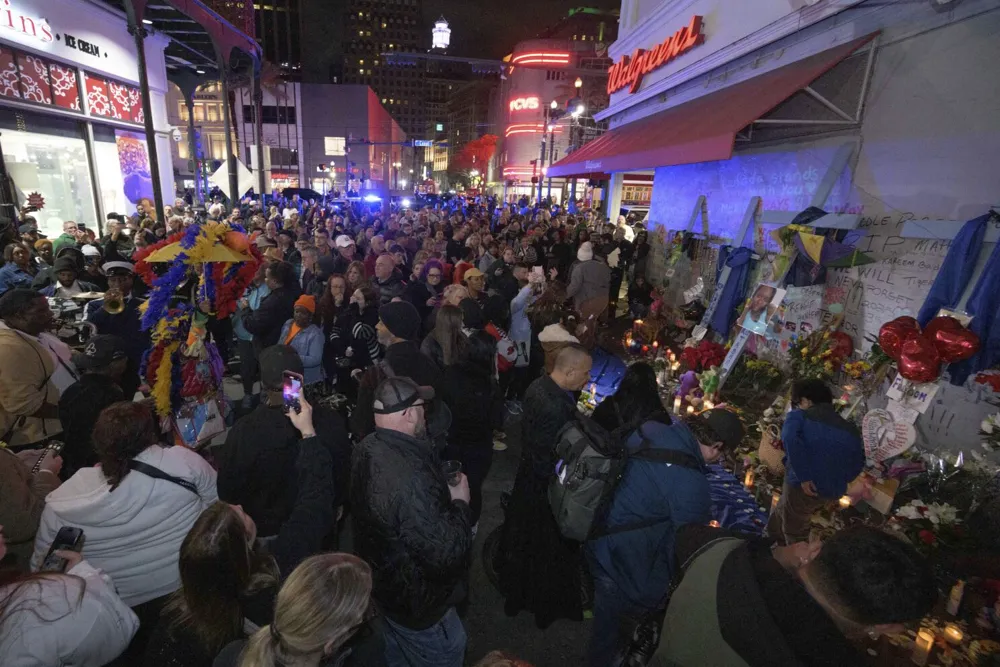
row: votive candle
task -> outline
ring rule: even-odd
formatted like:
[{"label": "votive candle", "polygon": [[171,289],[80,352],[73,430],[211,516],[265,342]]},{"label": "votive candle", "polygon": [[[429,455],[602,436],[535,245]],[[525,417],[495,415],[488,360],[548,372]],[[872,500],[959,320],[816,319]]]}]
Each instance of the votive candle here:
[{"label": "votive candle", "polygon": [[754,471],[752,468],[748,468],[745,475],[744,482],[744,486],[748,488],[752,487],[754,483],[755,479]]},{"label": "votive candle", "polygon": [[852,502],[850,497],[845,495],[840,498],[838,502],[841,508],[845,509],[851,506]]},{"label": "votive candle", "polygon": [[674,400],[673,406],[673,410],[674,414],[680,414],[681,410],[681,406],[682,400],[680,396],[676,396]]},{"label": "votive candle", "polygon": [[915,640],[913,653],[911,659],[913,663],[922,667],[926,665],[928,661],[930,653],[933,647],[935,638],[932,631],[926,628],[919,631]]},{"label": "votive candle", "polygon": [[945,627],[944,632],[945,638],[949,643],[957,645],[961,643],[964,638],[964,634],[957,624],[949,623]]}]

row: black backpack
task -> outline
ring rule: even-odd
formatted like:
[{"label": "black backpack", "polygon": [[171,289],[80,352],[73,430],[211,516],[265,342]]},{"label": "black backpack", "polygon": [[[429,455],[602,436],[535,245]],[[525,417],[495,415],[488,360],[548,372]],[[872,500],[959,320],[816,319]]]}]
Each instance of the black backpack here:
[{"label": "black backpack", "polygon": [[660,518],[609,528],[604,526],[601,516],[612,500],[629,459],[635,458],[672,464],[699,470],[702,464],[693,456],[674,450],[654,449],[639,426],[638,430],[642,440],[639,449],[629,450],[625,445],[625,437],[632,429],[626,426],[610,432],[582,414],[577,414],[576,418],[563,427],[557,437],[556,452],[559,459],[556,469],[556,475],[550,483],[548,491],[549,503],[561,533],[564,537],[578,541],[592,540],[612,534],[640,529],[668,520]]}]

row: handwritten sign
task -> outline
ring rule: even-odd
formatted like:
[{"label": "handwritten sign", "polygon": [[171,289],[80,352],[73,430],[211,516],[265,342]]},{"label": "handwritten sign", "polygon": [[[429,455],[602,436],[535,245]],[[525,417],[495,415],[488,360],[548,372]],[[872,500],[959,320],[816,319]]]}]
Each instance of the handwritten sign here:
[{"label": "handwritten sign", "polygon": [[939,383],[913,383],[898,374],[886,393],[887,397],[895,401],[904,407],[916,410],[922,414],[926,412],[940,387]]},{"label": "handwritten sign", "polygon": [[910,424],[896,421],[888,411],[880,409],[869,410],[862,421],[862,436],[867,458],[879,462],[898,455],[910,448],[916,440],[916,433],[914,427]]}]

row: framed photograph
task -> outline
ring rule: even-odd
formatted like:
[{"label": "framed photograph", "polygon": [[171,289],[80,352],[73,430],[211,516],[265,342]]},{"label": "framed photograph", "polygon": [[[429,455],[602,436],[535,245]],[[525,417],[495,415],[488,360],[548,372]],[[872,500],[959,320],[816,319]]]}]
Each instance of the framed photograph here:
[{"label": "framed photograph", "polygon": [[768,326],[774,318],[786,294],[786,290],[764,283],[759,283],[747,302],[743,315],[740,320],[740,326],[753,333],[763,335],[768,331]]}]

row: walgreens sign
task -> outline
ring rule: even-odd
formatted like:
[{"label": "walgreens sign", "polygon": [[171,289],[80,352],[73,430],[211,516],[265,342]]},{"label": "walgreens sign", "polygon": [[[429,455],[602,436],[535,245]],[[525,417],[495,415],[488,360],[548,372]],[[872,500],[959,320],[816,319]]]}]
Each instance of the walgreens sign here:
[{"label": "walgreens sign", "polygon": [[631,94],[637,92],[641,85],[644,75],[655,70],[704,42],[705,38],[702,32],[703,16],[692,16],[690,23],[676,32],[651,50],[637,49],[629,56],[624,56],[609,69],[607,92],[610,94],[628,87]]}]

